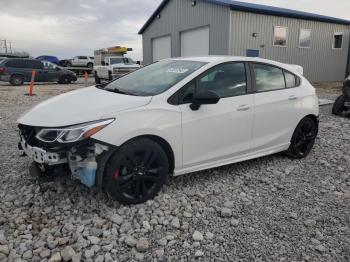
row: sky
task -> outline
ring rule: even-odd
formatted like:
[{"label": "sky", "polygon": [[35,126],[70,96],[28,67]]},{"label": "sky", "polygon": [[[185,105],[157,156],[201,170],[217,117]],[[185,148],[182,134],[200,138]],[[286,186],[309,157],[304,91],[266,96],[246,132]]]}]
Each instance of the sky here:
[{"label": "sky", "polygon": [[[55,55],[61,59],[70,58],[76,55],[93,55],[94,50],[118,45],[130,47],[134,49],[129,55],[136,60],[142,60],[142,38],[137,33],[162,0],[0,0],[0,39],[6,39],[11,41],[12,46],[15,51],[26,51],[35,57],[41,55]],[[350,20],[350,0],[246,0],[245,2],[264,4],[342,18]]]}]

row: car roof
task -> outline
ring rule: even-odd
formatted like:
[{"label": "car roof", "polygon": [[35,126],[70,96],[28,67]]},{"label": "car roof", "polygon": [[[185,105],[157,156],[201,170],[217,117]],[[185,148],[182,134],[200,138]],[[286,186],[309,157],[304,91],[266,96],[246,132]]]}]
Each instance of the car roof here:
[{"label": "car roof", "polygon": [[194,56],[192,57],[183,57],[166,59],[166,60],[183,61],[191,61],[202,62],[211,64],[215,64],[229,62],[236,62],[240,61],[247,62],[253,62],[264,63],[274,65],[288,70],[298,74],[301,74],[300,69],[299,70],[295,67],[298,65],[292,65],[286,64],[276,61],[261,58],[257,57],[232,56]]},{"label": "car roof", "polygon": [[174,58],[170,58],[170,60],[174,60],[193,61],[209,63],[214,63],[236,61],[245,61],[249,62],[249,61],[253,62],[268,63],[275,64],[280,62],[278,62],[266,59],[255,57],[234,56],[194,56],[192,57],[184,57]]}]

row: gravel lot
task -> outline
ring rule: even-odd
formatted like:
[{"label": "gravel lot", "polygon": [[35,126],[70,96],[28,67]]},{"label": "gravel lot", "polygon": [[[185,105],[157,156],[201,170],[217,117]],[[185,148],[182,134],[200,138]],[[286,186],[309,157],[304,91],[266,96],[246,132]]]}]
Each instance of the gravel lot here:
[{"label": "gravel lot", "polygon": [[[292,161],[281,155],[276,155],[171,179],[170,183],[156,199],[145,204],[130,207],[122,206],[111,200],[102,192],[88,189],[77,182],[64,177],[52,182],[40,182],[28,174],[29,159],[18,156],[16,122],[20,114],[41,101],[58,94],[85,86],[80,84],[66,86],[58,85],[39,85],[35,87],[36,97],[23,96],[29,87],[13,87],[0,83],[0,138],[1,142],[0,161],[0,261],[113,261],[321,261],[350,261],[350,120],[330,115],[331,106],[321,107],[320,133],[313,152],[306,160]],[[331,89],[318,84],[320,97],[335,98],[340,91],[339,84],[333,84]]]}]

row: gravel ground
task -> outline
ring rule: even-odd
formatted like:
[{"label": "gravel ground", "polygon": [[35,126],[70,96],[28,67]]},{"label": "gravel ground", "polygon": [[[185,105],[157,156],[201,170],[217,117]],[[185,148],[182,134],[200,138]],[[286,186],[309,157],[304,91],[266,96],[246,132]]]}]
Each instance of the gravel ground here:
[{"label": "gravel ground", "polygon": [[[28,175],[29,160],[19,156],[17,148],[18,139],[15,122],[19,115],[37,103],[55,95],[84,86],[80,84],[67,86],[51,85],[40,85],[35,87],[36,97],[23,96],[28,87],[18,88],[0,84],[0,138],[1,142],[0,159],[0,261],[127,261],[350,261],[350,151],[350,120],[330,115],[331,106],[321,107],[320,133],[314,149],[308,159],[293,161],[279,154],[171,179],[170,183],[155,200],[136,206],[122,206],[111,200],[102,192],[88,189],[77,182],[64,177],[44,183]],[[340,91],[337,87],[331,92],[320,87],[319,93],[322,98],[335,98]]]}]

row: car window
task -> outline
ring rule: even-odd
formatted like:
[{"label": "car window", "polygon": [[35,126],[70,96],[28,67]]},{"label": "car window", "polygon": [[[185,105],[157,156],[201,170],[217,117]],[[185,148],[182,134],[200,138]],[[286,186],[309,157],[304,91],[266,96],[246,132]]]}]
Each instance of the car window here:
[{"label": "car window", "polygon": [[35,60],[25,60],[25,68],[32,69],[43,69],[44,67],[41,61]]},{"label": "car window", "polygon": [[46,61],[44,61],[43,64],[45,69],[56,69],[57,66],[54,64],[50,62]]},{"label": "car window", "polygon": [[18,68],[26,68],[24,60],[19,60],[15,59],[13,60],[9,60],[6,64],[7,67]]},{"label": "car window", "polygon": [[87,59],[87,57],[85,56],[78,56],[78,59]]},{"label": "car window", "polygon": [[195,94],[196,88],[196,82],[194,79],[193,81],[189,83],[180,90],[179,95],[179,104],[183,104],[190,103],[192,100],[194,92]]},{"label": "car window", "polygon": [[286,71],[284,71],[284,74],[286,83],[286,87],[288,88],[292,88],[298,86],[298,78],[294,75]]},{"label": "car window", "polygon": [[199,79],[197,88],[197,92],[201,90],[207,90],[216,92],[221,98],[231,97],[246,94],[247,84],[245,67],[244,63],[226,63],[216,67]]},{"label": "car window", "polygon": [[282,69],[273,66],[262,64],[253,64],[254,74],[255,72],[256,87],[256,91],[259,92],[263,92],[275,90],[286,88],[284,76]]}]

